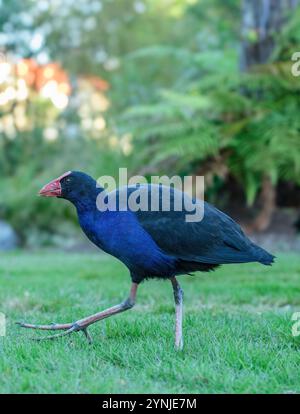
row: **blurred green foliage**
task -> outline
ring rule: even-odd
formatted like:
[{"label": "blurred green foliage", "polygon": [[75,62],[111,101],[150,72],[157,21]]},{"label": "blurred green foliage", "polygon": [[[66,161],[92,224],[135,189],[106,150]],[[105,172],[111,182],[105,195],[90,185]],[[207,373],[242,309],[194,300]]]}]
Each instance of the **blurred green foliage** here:
[{"label": "blurred green foliage", "polygon": [[[274,52],[268,62],[253,67],[247,72],[240,71],[242,4],[241,0],[140,0],[81,0],[76,2],[57,0],[52,2],[24,0],[23,2],[2,0],[0,4],[0,43],[5,51],[17,57],[34,58],[39,62],[58,61],[67,70],[73,87],[80,76],[97,76],[109,82],[110,107],[105,116],[106,128],[95,141],[86,130],[79,128],[75,138],[70,136],[68,125],[79,125],[78,108],[72,105],[55,117],[54,122],[59,132],[59,139],[53,143],[44,141],[44,128],[49,124],[43,102],[35,102],[31,131],[19,132],[12,140],[0,131],[0,215],[9,220],[25,240],[30,229],[54,232],[63,227],[64,218],[75,219],[66,204],[37,198],[35,194],[43,183],[69,169],[85,170],[95,176],[111,174],[116,176],[118,167],[128,167],[131,172],[139,172],[171,175],[204,172],[219,178],[215,193],[229,175],[242,184],[249,204],[255,201],[264,176],[270,177],[274,185],[280,180],[287,180],[300,185],[300,140],[299,101],[300,79],[291,75],[291,55],[300,48],[300,16],[299,8],[276,35]],[[125,138],[130,141],[131,151],[123,150],[122,146]],[[245,36],[253,42],[257,41],[248,30]],[[213,191],[215,180],[210,181]]]},{"label": "blurred green foliage", "polygon": [[[141,165],[147,165],[147,172],[171,173],[175,171],[192,173],[208,159],[221,161],[232,175],[240,182],[245,191],[249,205],[254,202],[264,176],[269,175],[274,185],[281,179],[291,181],[300,185],[300,126],[298,114],[300,109],[300,81],[291,72],[291,57],[300,43],[299,23],[300,19],[299,8],[282,33],[278,34],[276,47],[270,62],[252,67],[248,72],[241,72],[239,68],[239,57],[236,48],[226,47],[197,52],[177,49],[164,49],[148,50],[153,59],[159,59],[163,53],[176,56],[178,61],[182,59],[191,70],[192,76],[188,77],[179,85],[174,84],[170,89],[160,90],[155,101],[151,103],[135,105],[124,111],[122,122],[124,130],[132,131],[138,151],[134,161]],[[223,170],[217,168],[213,173],[217,175]],[[147,51],[140,51],[139,56],[145,55]],[[183,69],[181,80],[185,73]]]},{"label": "blurred green foliage", "polygon": [[[62,136],[56,142],[48,143],[43,140],[38,131],[34,130],[30,136],[32,151],[26,153],[23,146],[14,145],[15,154],[15,168],[13,172],[0,180],[0,191],[1,195],[0,208],[0,215],[9,221],[17,231],[23,243],[38,229],[42,237],[32,241],[33,245],[40,242],[51,243],[51,238],[47,237],[48,232],[63,236],[73,231],[67,222],[76,222],[75,212],[67,202],[50,199],[46,200],[37,196],[40,189],[45,183],[68,170],[82,170],[95,177],[103,175],[116,175],[116,170],[113,166],[118,163],[118,155],[97,142],[89,140],[70,140]],[[26,138],[22,133],[22,138],[16,141],[17,143]]]}]

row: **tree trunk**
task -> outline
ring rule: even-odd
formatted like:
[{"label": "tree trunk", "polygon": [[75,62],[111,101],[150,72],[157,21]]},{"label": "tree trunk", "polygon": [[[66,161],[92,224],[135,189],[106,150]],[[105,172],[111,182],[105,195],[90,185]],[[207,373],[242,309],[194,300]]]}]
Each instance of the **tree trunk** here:
[{"label": "tree trunk", "polygon": [[[274,49],[275,43],[275,35],[280,31],[288,16],[299,4],[300,0],[243,0],[242,21],[242,38],[240,62],[241,70],[246,71],[252,66],[266,63],[269,59]],[[247,229],[251,231],[262,231],[267,229],[271,222],[272,215],[276,206],[276,190],[269,176],[267,175],[263,178],[260,199],[262,206],[261,211]]]},{"label": "tree trunk", "polygon": [[262,231],[266,230],[269,226],[271,222],[272,216],[276,206],[276,190],[272,183],[270,178],[267,176],[265,176],[262,183],[262,189],[260,195],[260,200],[262,207],[260,212],[249,226],[246,227],[249,233]]},{"label": "tree trunk", "polygon": [[300,0],[243,0],[242,21],[242,47],[240,61],[242,71],[247,70],[250,66],[259,64],[266,63],[270,57],[274,48],[275,44],[274,36],[279,32],[287,17],[299,4]]}]

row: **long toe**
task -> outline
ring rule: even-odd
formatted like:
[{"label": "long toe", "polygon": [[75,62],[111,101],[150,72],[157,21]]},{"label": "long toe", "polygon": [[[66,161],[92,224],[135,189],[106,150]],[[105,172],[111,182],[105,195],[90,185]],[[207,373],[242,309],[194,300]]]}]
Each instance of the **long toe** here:
[{"label": "long toe", "polygon": [[76,331],[76,326],[72,326],[71,328],[64,332],[53,335],[41,337],[31,338],[32,340],[36,341],[51,340],[65,336],[70,334]]},{"label": "long toe", "polygon": [[60,324],[53,323],[48,325],[44,325],[32,324],[21,322],[17,322],[15,323],[21,327],[30,329],[49,330],[65,330],[70,329],[73,325],[72,323]]}]

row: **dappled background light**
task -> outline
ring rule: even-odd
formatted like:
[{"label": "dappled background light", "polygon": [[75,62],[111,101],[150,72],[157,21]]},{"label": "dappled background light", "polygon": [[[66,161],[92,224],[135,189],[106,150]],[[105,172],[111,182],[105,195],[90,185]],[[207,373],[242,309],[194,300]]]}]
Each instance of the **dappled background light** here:
[{"label": "dappled background light", "polygon": [[129,174],[158,175],[205,175],[206,198],[234,216],[253,237],[265,237],[272,243],[280,237],[289,246],[298,240],[300,193],[300,133],[299,108],[300,78],[291,74],[291,57],[300,45],[300,19],[299,2],[278,1],[278,6],[265,5],[260,11],[253,0],[118,0],[36,0],[0,0],[0,192],[0,219],[11,225],[22,246],[52,243],[61,233],[63,238],[73,237],[73,211],[64,204],[45,203],[34,196],[44,182],[70,169],[84,170],[97,177],[104,175],[118,176],[118,167],[128,167]]}]

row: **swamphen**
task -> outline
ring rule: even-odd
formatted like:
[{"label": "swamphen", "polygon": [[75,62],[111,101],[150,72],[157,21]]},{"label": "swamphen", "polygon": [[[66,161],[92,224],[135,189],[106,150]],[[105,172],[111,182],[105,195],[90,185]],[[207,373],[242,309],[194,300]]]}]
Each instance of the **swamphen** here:
[{"label": "swamphen", "polygon": [[[170,188],[170,211],[148,211],[134,211],[127,206],[129,196],[138,188],[143,194],[152,197],[151,191],[155,189],[161,199],[162,186],[147,185],[123,187],[110,193],[98,186],[95,180],[85,173],[73,171],[64,174],[43,187],[40,191],[40,195],[68,199],[76,208],[81,228],[90,240],[101,249],[117,258],[125,264],[129,270],[132,282],[129,297],[122,303],[100,312],[71,323],[44,325],[34,325],[20,322],[21,327],[46,330],[64,330],[64,332],[39,339],[50,339],[69,334],[76,331],[83,331],[90,342],[90,336],[87,330],[88,326],[103,319],[132,308],[135,303],[137,288],[142,281],[148,278],[156,278],[169,279],[172,283],[176,308],[175,347],[180,350],[183,344],[182,325],[183,292],[176,278],[179,274],[188,274],[194,271],[210,271],[222,264],[235,263],[258,262],[269,266],[275,257],[249,240],[238,225],[229,217],[208,203],[198,200],[193,200],[205,207],[202,221],[190,222],[185,221],[187,210],[177,211],[174,207],[176,200],[188,198],[185,193]],[[103,196],[101,200],[115,199],[120,203],[120,199],[125,199],[126,208],[110,209],[100,211],[97,202],[99,196]]]}]

